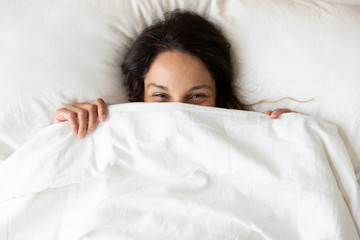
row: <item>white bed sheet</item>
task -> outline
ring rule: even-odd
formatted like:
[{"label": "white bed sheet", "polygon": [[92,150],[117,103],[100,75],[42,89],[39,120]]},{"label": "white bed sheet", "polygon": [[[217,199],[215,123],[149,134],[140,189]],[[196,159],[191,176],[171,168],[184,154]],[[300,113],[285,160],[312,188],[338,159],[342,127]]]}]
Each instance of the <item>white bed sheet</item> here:
[{"label": "white bed sheet", "polygon": [[264,114],[204,107],[182,104],[159,104],[137,103],[111,106],[109,120],[101,124],[94,133],[81,140],[72,135],[68,122],[47,127],[0,165],[0,239],[38,239],[267,239],[359,239],[360,215],[360,194],[353,168],[345,147],[334,126],[318,119],[298,114],[287,114],[276,120],[271,119]]}]

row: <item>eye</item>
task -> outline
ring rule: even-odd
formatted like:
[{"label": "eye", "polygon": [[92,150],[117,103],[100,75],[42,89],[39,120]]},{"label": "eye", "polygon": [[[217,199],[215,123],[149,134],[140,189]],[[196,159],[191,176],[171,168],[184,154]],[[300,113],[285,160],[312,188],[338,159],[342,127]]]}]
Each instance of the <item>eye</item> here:
[{"label": "eye", "polygon": [[159,93],[155,93],[157,94],[153,94],[153,97],[166,98],[167,98],[169,97],[165,94]]},{"label": "eye", "polygon": [[193,94],[193,96],[192,94],[190,98],[193,99],[205,97],[207,96],[203,94]]},{"label": "eye", "polygon": [[153,103],[154,102],[168,102],[170,98],[167,94],[163,93],[155,93],[151,95]]}]

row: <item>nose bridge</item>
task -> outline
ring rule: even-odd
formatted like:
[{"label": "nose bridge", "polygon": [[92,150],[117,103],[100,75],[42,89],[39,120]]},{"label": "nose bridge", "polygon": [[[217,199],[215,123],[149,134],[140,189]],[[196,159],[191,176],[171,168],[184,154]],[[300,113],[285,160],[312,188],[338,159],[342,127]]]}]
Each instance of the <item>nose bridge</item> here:
[{"label": "nose bridge", "polygon": [[170,102],[179,103],[186,103],[186,101],[184,100],[173,100]]},{"label": "nose bridge", "polygon": [[171,100],[171,102],[180,103],[186,103],[186,101],[185,97],[180,94],[178,95],[174,95]]}]

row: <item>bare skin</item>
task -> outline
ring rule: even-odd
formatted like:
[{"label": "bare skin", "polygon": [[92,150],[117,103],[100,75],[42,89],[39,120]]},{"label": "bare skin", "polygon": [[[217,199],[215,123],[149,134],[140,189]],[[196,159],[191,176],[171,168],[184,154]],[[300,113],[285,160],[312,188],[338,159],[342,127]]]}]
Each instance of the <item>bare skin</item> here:
[{"label": "bare skin", "polygon": [[145,78],[144,84],[145,88],[144,99],[145,102],[177,102],[194,104],[204,106],[214,107],[216,103],[216,88],[215,81],[202,62],[197,58],[188,54],[177,52],[165,52],[156,57]]},{"label": "bare skin", "polygon": [[55,113],[54,119],[54,123],[58,123],[66,121],[69,121],[74,135],[76,135],[80,138],[84,138],[87,133],[92,133],[96,128],[99,122],[102,122],[106,120],[108,114],[108,110],[106,105],[103,99],[99,98],[89,104],[81,104],[69,105],[64,108],[58,109]]},{"label": "bare skin", "polygon": [[[191,55],[174,51],[176,52],[166,52],[158,55],[152,64],[145,78],[144,85],[145,89],[144,96],[144,102],[176,102],[192,104],[204,106],[215,107],[216,101],[216,90],[215,81],[202,62],[197,58]],[[80,138],[84,138],[87,133],[92,133],[96,128],[98,123],[106,120],[108,113],[107,106],[103,99],[99,98],[89,104],[81,104],[69,105],[56,111],[54,118],[54,123],[69,121],[72,128],[73,133]],[[265,111],[264,113],[268,115],[272,118],[277,118],[284,113],[294,112],[289,109],[277,109],[273,111]]]}]

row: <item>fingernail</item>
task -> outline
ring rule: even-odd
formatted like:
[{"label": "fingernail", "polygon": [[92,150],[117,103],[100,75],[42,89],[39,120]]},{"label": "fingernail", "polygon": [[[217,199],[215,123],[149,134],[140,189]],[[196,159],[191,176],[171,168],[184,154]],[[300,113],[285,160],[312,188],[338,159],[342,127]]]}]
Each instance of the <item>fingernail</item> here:
[{"label": "fingernail", "polygon": [[89,128],[88,131],[88,133],[93,133],[94,132],[94,128]]},{"label": "fingernail", "polygon": [[85,133],[80,133],[79,135],[79,139],[80,137],[81,139],[85,137]]},{"label": "fingernail", "polygon": [[106,120],[106,115],[104,114],[100,116],[100,121],[102,122]]}]

